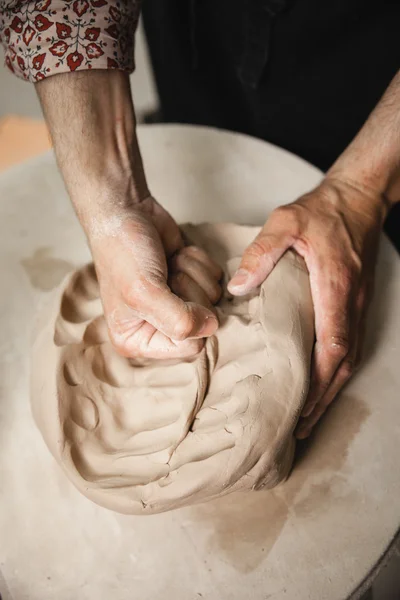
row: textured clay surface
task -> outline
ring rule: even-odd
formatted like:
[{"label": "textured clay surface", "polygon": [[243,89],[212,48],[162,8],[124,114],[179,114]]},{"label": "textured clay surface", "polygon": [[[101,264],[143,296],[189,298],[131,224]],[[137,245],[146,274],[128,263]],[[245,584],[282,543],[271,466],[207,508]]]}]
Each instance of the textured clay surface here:
[{"label": "textured clay surface", "polygon": [[[98,504],[122,513],[150,514],[204,501],[238,490],[272,488],[286,478],[291,468],[295,445],[293,431],[308,392],[310,363],[314,335],[312,304],[307,270],[301,258],[288,251],[256,294],[233,299],[226,290],[217,307],[220,328],[195,358],[178,362],[147,361],[123,358],[115,352],[108,338],[94,268],[89,264],[66,278],[53,296],[51,304],[40,317],[32,357],[32,403],[35,419],[50,450],[68,477],[81,492]],[[237,267],[244,248],[258,232],[257,228],[225,224],[207,225],[183,227],[189,240],[205,249],[224,269],[226,282]]]}]

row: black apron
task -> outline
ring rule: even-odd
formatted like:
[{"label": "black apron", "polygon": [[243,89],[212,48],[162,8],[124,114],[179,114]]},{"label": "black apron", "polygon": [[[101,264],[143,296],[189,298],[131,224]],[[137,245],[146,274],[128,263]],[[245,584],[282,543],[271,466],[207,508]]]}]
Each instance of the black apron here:
[{"label": "black apron", "polygon": [[[249,134],[271,142],[297,154],[325,171],[343,151],[361,127],[400,67],[400,0],[336,0],[329,2],[318,0],[143,0],[144,23],[161,104],[163,121],[209,125]],[[400,205],[390,215],[385,228],[400,249]]]}]

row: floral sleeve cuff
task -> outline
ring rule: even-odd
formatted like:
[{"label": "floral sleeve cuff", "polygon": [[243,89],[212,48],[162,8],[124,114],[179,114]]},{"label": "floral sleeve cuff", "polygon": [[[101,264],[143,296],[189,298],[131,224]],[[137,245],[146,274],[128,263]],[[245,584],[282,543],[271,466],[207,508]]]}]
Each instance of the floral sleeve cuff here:
[{"label": "floral sleeve cuff", "polygon": [[23,79],[35,82],[55,74],[90,69],[106,69],[113,68],[131,72],[134,68],[134,35],[137,25],[140,9],[141,0],[0,0],[0,38],[5,48],[5,62],[11,71]]}]

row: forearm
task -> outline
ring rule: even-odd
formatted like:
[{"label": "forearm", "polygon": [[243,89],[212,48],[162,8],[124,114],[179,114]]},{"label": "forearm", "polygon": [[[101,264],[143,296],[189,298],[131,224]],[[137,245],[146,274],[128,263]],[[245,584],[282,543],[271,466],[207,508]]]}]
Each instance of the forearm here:
[{"label": "forearm", "polygon": [[356,137],[327,173],[329,177],[343,178],[350,183],[370,189],[379,194],[388,208],[400,200],[400,70],[392,81],[382,98]]},{"label": "forearm", "polygon": [[54,76],[40,82],[36,86],[53,142],[58,163],[68,191],[82,225],[88,231],[94,217],[107,216],[111,213],[125,210],[131,204],[149,196],[136,134],[136,123],[130,90],[128,74],[115,70],[99,70]]}]

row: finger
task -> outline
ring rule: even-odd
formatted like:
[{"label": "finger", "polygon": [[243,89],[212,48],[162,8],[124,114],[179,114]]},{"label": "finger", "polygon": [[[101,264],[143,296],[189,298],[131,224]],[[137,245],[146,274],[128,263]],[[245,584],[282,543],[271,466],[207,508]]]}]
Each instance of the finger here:
[{"label": "finger", "polygon": [[[342,361],[339,365],[327,390],[322,396],[315,406],[320,402],[326,407],[335,399],[341,388],[347,381],[358,366],[361,356],[361,352],[364,341],[365,324],[367,308],[367,286],[363,285],[356,295],[353,291],[349,297],[349,301],[353,304],[349,313],[349,332],[348,336],[349,342],[349,351]],[[353,287],[357,286],[358,282],[356,277],[353,277]],[[308,414],[312,413],[313,406],[308,410]]]},{"label": "finger", "polygon": [[[313,354],[312,374],[310,390],[304,414],[310,414],[314,407],[321,399],[327,390],[339,366],[348,354],[351,342],[350,321],[350,315],[352,308],[353,289],[354,281],[351,274],[347,270],[341,257],[333,257],[329,249],[321,249],[321,254],[317,255],[311,253],[305,257],[310,276],[311,291],[315,315],[316,341]],[[321,258],[325,256],[329,256],[328,260]]]},{"label": "finger", "polygon": [[151,213],[152,221],[160,237],[167,257],[171,256],[176,252],[181,249],[184,245],[183,237],[179,228],[175,221],[167,211],[156,202],[153,200],[151,207]]},{"label": "finger", "polygon": [[204,339],[191,339],[180,342],[175,342],[154,327],[149,323],[143,320],[138,327],[134,327],[127,331],[122,340],[113,334],[109,334],[114,344],[121,355],[132,358],[172,359],[181,358],[187,358],[198,354],[204,345]]},{"label": "finger", "polygon": [[244,253],[238,270],[228,284],[228,290],[234,295],[243,295],[248,293],[262,283],[270,273],[278,261],[289,247],[293,245],[295,238],[291,231],[291,226],[287,223],[282,225],[281,213],[277,211],[271,215],[271,216],[264,227]]},{"label": "finger", "polygon": [[127,294],[125,307],[119,306],[119,314],[114,316],[114,323],[123,327],[126,319],[130,321],[135,317],[146,321],[166,336],[175,341],[183,341],[189,338],[206,337],[214,334],[218,326],[217,318],[210,310],[196,303],[186,302],[174,294],[163,280],[156,283],[141,279],[140,283],[136,281],[134,286]]},{"label": "finger", "polygon": [[359,349],[363,342],[363,333],[366,310],[366,295],[364,286],[359,292],[356,297],[351,315],[351,327],[349,335],[351,342],[350,349],[348,353],[339,365],[328,388],[318,402],[306,406],[302,414],[304,418],[300,421],[295,433],[298,439],[303,439],[309,436],[312,429],[336,397],[355,371],[357,367],[357,363],[360,352]]},{"label": "finger", "polygon": [[166,222],[163,227],[159,233],[167,258],[168,258],[178,251],[183,248],[184,244],[182,236],[178,226],[172,218],[168,215]]},{"label": "finger", "polygon": [[197,246],[191,245],[183,248],[180,253],[190,256],[194,259],[202,263],[214,278],[218,281],[220,280],[223,274],[223,271],[219,264],[214,261],[208,254],[205,250]]},{"label": "finger", "polygon": [[368,310],[372,296],[373,290],[373,280],[368,280],[360,289],[357,295],[351,321],[353,327],[349,337],[353,340],[350,352],[341,363],[327,391],[320,401],[315,405],[311,412],[309,410],[307,419],[302,419],[296,431],[296,435],[300,440],[308,437],[312,429],[354,373],[359,367],[362,360],[364,345]]},{"label": "finger", "polygon": [[201,262],[193,258],[182,250],[171,261],[172,270],[185,273],[203,289],[212,304],[217,303],[220,298],[222,291],[217,279],[213,276],[205,265]]},{"label": "finger", "polygon": [[172,291],[178,296],[187,302],[193,302],[201,305],[213,311],[213,306],[204,290],[186,273],[181,271],[173,275],[169,279],[169,284]]}]

